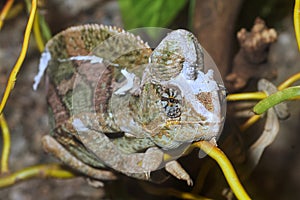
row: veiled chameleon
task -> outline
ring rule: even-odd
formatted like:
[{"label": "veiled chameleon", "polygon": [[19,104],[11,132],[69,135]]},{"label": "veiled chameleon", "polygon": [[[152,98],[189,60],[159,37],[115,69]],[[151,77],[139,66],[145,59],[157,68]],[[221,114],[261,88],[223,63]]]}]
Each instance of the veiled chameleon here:
[{"label": "veiled chameleon", "polygon": [[[219,133],[222,126],[223,120],[221,109],[222,90],[214,78],[212,68],[204,73],[204,54],[202,48],[192,33],[184,30],[173,31],[166,36],[157,47],[153,50],[137,36],[114,27],[98,25],[84,25],[70,28],[58,34],[49,41],[41,58],[40,71],[36,78],[35,89],[43,72],[47,69],[48,92],[47,99],[52,120],[53,131],[50,136],[45,136],[43,140],[44,148],[53,154],[63,162],[90,177],[102,180],[115,179],[114,173],[107,170],[117,171],[132,177],[147,180],[151,179],[150,173],[164,167],[169,172],[179,179],[186,180],[188,184],[192,185],[192,180],[182,167],[177,163],[176,158],[180,157],[188,145],[194,141],[215,139]],[[173,154],[173,160],[164,160],[166,154]]]}]

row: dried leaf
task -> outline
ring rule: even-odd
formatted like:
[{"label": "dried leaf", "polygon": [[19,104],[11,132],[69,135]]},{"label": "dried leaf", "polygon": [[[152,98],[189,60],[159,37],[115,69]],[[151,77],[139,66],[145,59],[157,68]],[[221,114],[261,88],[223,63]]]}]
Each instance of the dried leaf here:
[{"label": "dried leaf", "polygon": [[254,144],[252,144],[248,151],[247,171],[250,173],[258,163],[266,147],[267,147],[273,142],[279,131],[279,122],[276,114],[273,108],[272,108],[268,110],[267,114],[267,118],[263,133],[262,134],[257,140]]}]

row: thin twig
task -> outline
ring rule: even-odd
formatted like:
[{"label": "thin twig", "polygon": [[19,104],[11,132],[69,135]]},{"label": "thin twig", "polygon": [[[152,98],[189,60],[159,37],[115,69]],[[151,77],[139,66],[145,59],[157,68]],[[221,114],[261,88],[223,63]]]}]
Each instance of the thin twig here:
[{"label": "thin twig", "polygon": [[278,86],[278,90],[282,90],[290,86],[297,81],[299,81],[300,79],[300,73],[297,73],[293,75],[287,79],[282,83]]},{"label": "thin twig", "polygon": [[39,21],[40,16],[38,12],[37,11],[35,17],[34,21],[33,30],[36,43],[39,50],[41,53],[44,49],[44,43],[40,28]]},{"label": "thin twig", "polygon": [[207,141],[198,141],[200,142],[193,143],[192,147],[196,147],[201,149],[202,150],[217,162],[223,172],[224,175],[231,189],[238,199],[248,200],[250,198],[240,182],[238,177],[232,165],[227,157],[223,152],[223,151],[213,144]]},{"label": "thin twig", "polygon": [[3,114],[1,114],[0,117],[0,125],[2,130],[3,142],[2,152],[1,159],[1,163],[0,174],[5,174],[9,172],[9,159],[11,143],[10,136],[10,132],[7,124]]},{"label": "thin twig", "polygon": [[193,200],[210,200],[212,199],[208,198],[195,194],[187,192],[179,191],[173,188],[166,188],[154,187],[149,184],[143,183],[141,183],[142,188],[148,193],[153,195],[162,196],[172,196],[180,199]]},{"label": "thin twig", "polygon": [[263,92],[246,92],[248,93],[244,92],[246,93],[241,93],[231,94],[227,95],[226,99],[228,100],[226,101],[231,101],[248,100],[260,100],[265,98],[268,96]]},{"label": "thin twig", "polygon": [[240,129],[242,132],[246,130],[260,119],[261,119],[261,115],[254,115],[248,119],[244,124],[240,126]]},{"label": "thin twig", "polygon": [[294,26],[296,38],[299,50],[300,52],[300,0],[295,0],[294,13]]},{"label": "thin twig", "polygon": [[7,1],[0,14],[0,30],[2,29],[3,23],[10,9],[14,2],[14,0],[7,0]]},{"label": "thin twig", "polygon": [[13,89],[16,79],[16,77],[22,65],[25,58],[28,47],[30,36],[37,7],[37,0],[32,0],[32,4],[30,14],[27,25],[25,30],[23,43],[21,51],[18,59],[9,77],[8,83],[7,83],[6,87],[0,106],[0,114],[1,114],[6,104],[8,98],[12,89]]},{"label": "thin twig", "polygon": [[20,182],[26,180],[34,178],[55,178],[66,179],[73,178],[74,174],[71,172],[62,168],[61,165],[57,164],[43,164],[45,165],[30,166],[32,167],[25,168],[14,173],[8,174],[10,175],[2,176],[0,179],[0,188],[8,187]]}]

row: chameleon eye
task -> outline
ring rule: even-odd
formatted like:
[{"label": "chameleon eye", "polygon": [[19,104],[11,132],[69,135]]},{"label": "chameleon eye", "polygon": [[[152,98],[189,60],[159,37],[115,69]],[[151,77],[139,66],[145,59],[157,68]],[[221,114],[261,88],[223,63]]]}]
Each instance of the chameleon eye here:
[{"label": "chameleon eye", "polygon": [[161,104],[165,110],[166,114],[169,118],[175,118],[180,117],[181,113],[181,106],[182,98],[178,90],[172,88],[168,88],[163,91],[162,90],[161,99]]}]

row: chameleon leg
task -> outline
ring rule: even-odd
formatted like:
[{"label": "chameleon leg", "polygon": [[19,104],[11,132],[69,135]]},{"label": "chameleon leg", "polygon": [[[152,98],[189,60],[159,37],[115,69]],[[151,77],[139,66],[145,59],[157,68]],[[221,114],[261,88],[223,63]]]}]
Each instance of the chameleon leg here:
[{"label": "chameleon leg", "polygon": [[[146,174],[157,169],[160,165],[162,161],[163,157],[163,152],[156,148],[152,148],[148,149],[145,153],[137,153],[127,154],[118,149],[114,144],[105,134],[98,131],[93,130],[89,128],[85,127],[84,123],[79,118],[75,118],[73,124],[81,141],[85,146],[85,147],[91,151],[104,163],[108,166],[117,171],[121,172],[125,174]],[[146,166],[145,162],[148,163],[148,157],[154,158],[151,163],[151,165]]]},{"label": "chameleon leg", "polygon": [[[130,138],[122,137],[113,140],[114,143],[118,148],[127,153],[131,153],[144,150],[145,149],[155,146],[151,139],[147,138]],[[189,175],[181,166],[177,161],[173,160],[166,163],[165,167],[166,171],[167,171],[175,177],[181,180],[185,180],[189,186],[193,186],[193,182]],[[154,158],[147,157],[147,162],[152,162],[150,161]],[[146,162],[144,159],[144,163]]]},{"label": "chameleon leg", "polygon": [[183,180],[185,180],[189,186],[192,186],[193,184],[193,182],[189,175],[176,160],[174,160],[166,163],[165,167],[166,171],[167,171],[171,174],[178,179]]},{"label": "chameleon leg", "polygon": [[44,148],[46,152],[52,153],[52,154],[66,164],[79,171],[80,172],[96,179],[103,180],[115,180],[116,176],[111,172],[107,170],[97,169],[91,167],[82,162],[75,157],[71,154],[59,143],[53,138],[51,136],[47,135],[43,137],[42,142]]}]

